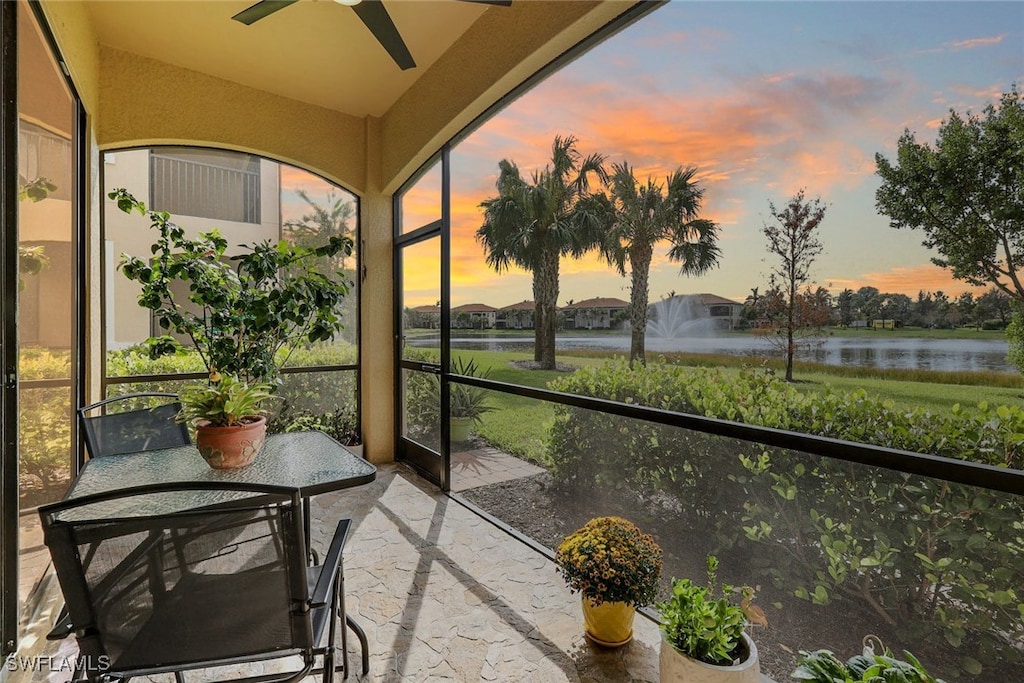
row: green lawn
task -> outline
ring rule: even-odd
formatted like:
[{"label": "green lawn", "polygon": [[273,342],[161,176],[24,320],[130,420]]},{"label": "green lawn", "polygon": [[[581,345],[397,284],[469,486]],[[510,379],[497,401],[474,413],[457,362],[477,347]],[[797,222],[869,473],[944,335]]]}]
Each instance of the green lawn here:
[{"label": "green lawn", "polygon": [[1017,388],[923,382],[873,378],[842,377],[824,373],[796,373],[795,378],[799,383],[798,388],[803,391],[813,391],[829,386],[840,390],[851,391],[862,388],[872,395],[893,400],[897,406],[908,409],[921,407],[933,412],[948,412],[954,405],[973,406],[983,401],[996,405],[1003,404],[1024,407],[1024,390]]},{"label": "green lawn", "polygon": [[[863,388],[871,395],[892,400],[899,408],[910,409],[918,407],[934,412],[948,412],[954,405],[973,406],[982,401],[1024,407],[1024,391],[1018,376],[1010,375],[1002,379],[1012,386],[994,386],[993,373],[926,373],[908,372],[864,369],[860,376],[844,376],[840,370],[821,365],[803,366],[796,372],[797,388],[805,392],[818,391],[831,387],[845,392]],[[495,410],[484,415],[476,432],[496,447],[546,466],[545,439],[554,416],[554,404],[492,391],[490,401]],[[481,370],[488,370],[490,379],[515,384],[545,388],[553,378],[564,376],[564,372],[528,370],[515,367],[511,362],[532,360],[532,354],[516,352],[476,351],[459,350],[455,355],[474,359]],[[588,352],[582,355],[559,354],[557,362],[576,367],[602,365],[612,354]],[[728,365],[722,368],[725,373],[740,373],[742,359],[731,358]],[[686,366],[692,357],[673,357],[673,361]],[[710,359],[697,357],[693,364],[704,364]],[[972,374],[977,375],[978,384],[969,383]],[[921,381],[925,379],[947,380],[952,377],[954,381]]]},{"label": "green lawn", "polygon": [[971,339],[1005,341],[1005,333],[1001,330],[983,330],[975,328],[937,329],[913,327],[905,327],[893,330],[874,330],[858,328],[828,328],[827,334],[831,336],[850,338],[914,338],[937,339]]}]

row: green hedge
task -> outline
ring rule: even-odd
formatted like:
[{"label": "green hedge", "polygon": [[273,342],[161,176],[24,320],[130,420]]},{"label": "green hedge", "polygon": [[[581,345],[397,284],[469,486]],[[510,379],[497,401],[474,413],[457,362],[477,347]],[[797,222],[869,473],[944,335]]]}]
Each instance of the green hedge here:
[{"label": "green hedge", "polygon": [[70,389],[70,354],[66,351],[52,351],[40,348],[23,347],[19,353],[19,375],[22,380],[63,379],[68,383],[66,387],[21,388],[19,395],[19,469],[24,486],[38,489],[42,499],[32,500],[32,504],[55,499],[69,478],[71,461],[70,437],[72,420]]},{"label": "green hedge", "polygon": [[[357,414],[356,371],[282,373],[280,385],[275,392],[282,400],[273,406],[268,427],[272,433],[304,429],[319,429],[348,444],[360,443]],[[197,354],[183,349],[176,354],[151,360],[142,345],[108,353],[107,370],[109,376],[121,376],[204,372],[205,368]],[[355,364],[357,360],[357,347],[343,343],[296,349],[287,364],[293,367]],[[109,385],[108,396],[114,396],[143,391],[179,391],[183,381],[168,378],[157,381]]]},{"label": "green hedge", "polygon": [[[963,670],[975,674],[985,662],[1020,658],[1024,624],[1024,499],[974,488],[646,422],[614,418],[591,411],[559,405],[550,444],[553,473],[559,485],[583,488],[597,485],[627,488],[647,497],[669,495],[682,515],[696,510],[695,525],[716,533],[723,544],[748,543],[751,560],[797,596],[822,604],[838,599],[857,601],[914,642],[939,637],[957,649]],[[623,360],[585,369],[551,383],[555,390],[911,451],[1020,468],[1024,451],[1024,412],[1017,407],[981,405],[940,415],[919,410],[903,411],[862,391],[802,393],[765,370],[743,370],[738,377],[712,369],[653,364],[631,370]]]}]

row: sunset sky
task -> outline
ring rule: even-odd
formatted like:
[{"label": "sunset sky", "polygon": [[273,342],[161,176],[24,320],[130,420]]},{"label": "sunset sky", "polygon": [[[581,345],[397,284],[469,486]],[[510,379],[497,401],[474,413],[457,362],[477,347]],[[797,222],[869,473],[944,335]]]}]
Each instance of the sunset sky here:
[{"label": "sunset sky", "polygon": [[[642,180],[651,174],[660,180],[678,166],[696,165],[705,191],[704,216],[721,224],[721,267],[700,278],[682,278],[660,249],[652,267],[651,296],[653,301],[668,293],[710,292],[742,301],[754,286],[765,290],[768,274],[762,230],[770,199],[780,206],[801,187],[829,205],[819,236],[826,249],[813,269],[814,280],[834,291],[870,285],[889,292],[962,291],[967,288],[930,263],[919,232],[895,231],[875,209],[874,153],[893,157],[896,140],[906,127],[930,142],[949,110],[978,112],[1024,77],[1024,2],[685,2],[677,0],[655,11],[577,59],[493,117],[453,150],[453,305],[477,301],[499,307],[532,297],[530,274],[515,270],[499,278],[487,267],[473,237],[483,218],[478,203],[493,195],[498,159],[509,158],[527,175],[547,162],[554,135],[576,135],[582,154],[605,153],[610,162],[628,161]],[[559,304],[599,295],[629,299],[628,282],[594,257],[578,261],[563,260]],[[437,174],[429,172],[405,200],[405,224],[414,227],[435,218]],[[436,285],[410,282],[405,304],[434,303]]]}]

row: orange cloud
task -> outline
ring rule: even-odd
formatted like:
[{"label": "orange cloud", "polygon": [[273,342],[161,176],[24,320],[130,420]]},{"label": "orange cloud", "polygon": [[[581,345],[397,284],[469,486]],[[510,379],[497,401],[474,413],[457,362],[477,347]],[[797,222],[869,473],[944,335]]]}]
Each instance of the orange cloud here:
[{"label": "orange cloud", "polygon": [[[791,189],[810,184],[808,178],[776,178],[781,167],[794,176],[809,170],[813,193],[826,193],[833,187],[852,187],[874,174],[873,160],[837,132],[843,123],[868,114],[877,103],[891,94],[892,85],[874,79],[840,75],[798,76],[786,73],[739,82],[729,93],[667,94],[654,89],[642,97],[632,97],[617,83],[576,83],[566,78],[549,87],[533,90],[501,116],[491,120],[475,134],[476,154],[493,147],[494,171],[499,157],[513,158],[523,170],[541,167],[547,160],[553,135],[570,131],[537,128],[537,121],[570,120],[582,152],[603,151],[611,161],[628,160],[639,177],[663,177],[680,165],[696,165],[709,194],[728,193],[732,184],[770,181]],[[891,122],[869,123],[890,134]]]},{"label": "orange cloud", "polygon": [[309,192],[325,192],[332,188],[338,187],[321,177],[302,169],[285,164],[279,164],[281,184],[281,188],[284,190],[304,189]]},{"label": "orange cloud", "polygon": [[940,290],[950,295],[958,295],[966,290],[981,294],[986,288],[978,288],[959,280],[954,279],[949,271],[932,264],[926,264],[918,266],[893,268],[887,271],[865,273],[855,278],[823,278],[822,281],[829,283],[831,290],[835,293],[847,288],[855,290],[864,286],[872,286],[883,292],[904,294],[914,297],[919,291],[934,292]]}]

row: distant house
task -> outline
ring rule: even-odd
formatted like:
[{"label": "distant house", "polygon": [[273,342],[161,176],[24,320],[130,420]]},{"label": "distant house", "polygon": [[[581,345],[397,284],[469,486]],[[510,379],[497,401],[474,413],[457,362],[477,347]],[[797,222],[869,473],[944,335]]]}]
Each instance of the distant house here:
[{"label": "distant house", "polygon": [[609,329],[616,325],[628,315],[628,302],[615,298],[599,297],[571,303],[561,308],[565,318],[565,325],[567,329]]},{"label": "distant house", "polygon": [[498,309],[489,305],[478,303],[471,303],[453,308],[451,312],[452,328],[489,329],[495,328]]},{"label": "distant house", "polygon": [[496,314],[495,327],[498,329],[534,329],[534,322],[535,302],[531,300],[524,300],[524,301],[500,308]]},{"label": "distant house", "polygon": [[410,309],[410,314],[407,323],[410,327],[418,328],[437,329],[440,327],[440,307],[435,305],[422,305]]},{"label": "distant house", "polygon": [[677,336],[685,330],[700,328],[708,331],[716,329],[735,329],[742,320],[743,304],[709,293],[678,295],[650,304],[649,323],[662,336]]},{"label": "distant house", "polygon": [[741,316],[743,304],[709,293],[703,293],[695,295],[699,297],[707,312],[708,316],[715,320],[718,326],[729,329],[735,328],[741,320]]}]

